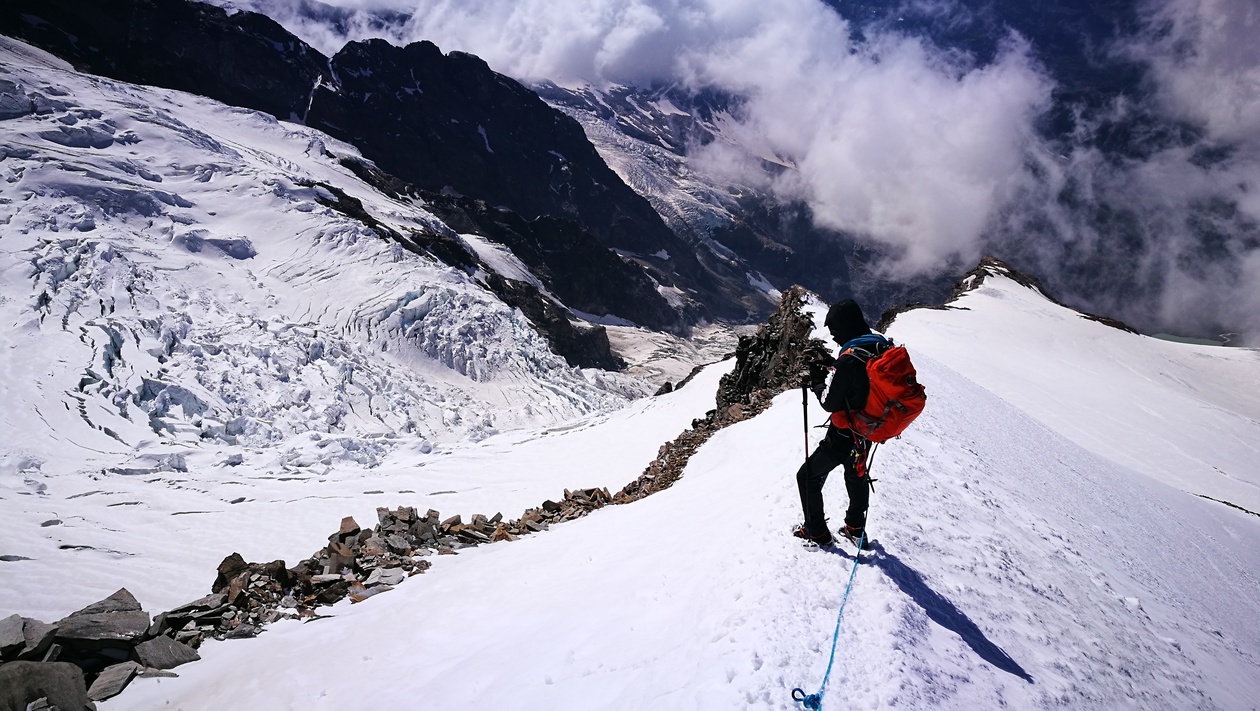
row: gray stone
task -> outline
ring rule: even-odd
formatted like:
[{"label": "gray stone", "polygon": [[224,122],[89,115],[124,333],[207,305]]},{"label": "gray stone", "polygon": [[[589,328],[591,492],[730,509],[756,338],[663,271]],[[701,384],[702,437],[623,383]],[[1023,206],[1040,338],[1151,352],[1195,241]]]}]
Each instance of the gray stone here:
[{"label": "gray stone", "polygon": [[256,636],[258,632],[257,628],[253,625],[248,623],[242,623],[230,631],[225,636],[226,639],[236,639],[251,638]]},{"label": "gray stone", "polygon": [[49,707],[55,706],[62,711],[84,711],[91,708],[82,671],[73,664],[56,662],[46,663],[27,661],[17,661],[0,666],[0,710],[25,711],[29,705],[41,699],[46,699]]},{"label": "gray stone", "polygon": [[431,541],[436,540],[436,532],[433,524],[423,520],[412,524],[410,531],[412,535],[421,541]]},{"label": "gray stone", "polygon": [[159,636],[138,645],[135,650],[135,658],[146,667],[157,669],[169,669],[200,659],[199,654],[188,646],[165,636]]},{"label": "gray stone", "polygon": [[400,568],[379,568],[374,570],[363,583],[365,587],[371,587],[378,584],[390,585],[391,586],[399,584],[405,579],[406,575],[404,571]]},{"label": "gray stone", "polygon": [[403,537],[398,535],[391,535],[385,538],[385,542],[392,551],[396,553],[404,553],[410,549],[411,547],[410,543]]},{"label": "gray stone", "polygon": [[174,672],[166,670],[146,668],[142,668],[137,675],[142,678],[178,678],[178,674]]},{"label": "gray stone", "polygon": [[123,588],[103,600],[92,604],[74,613],[70,617],[85,615],[105,613],[141,611],[142,607],[130,592]]},{"label": "gray stone", "polygon": [[23,630],[24,626],[24,619],[19,615],[15,614],[0,621],[0,658],[7,660],[17,655],[25,646],[26,642]]},{"label": "gray stone", "polygon": [[93,614],[76,614],[59,622],[56,638],[64,642],[138,641],[147,634],[150,624],[149,615],[141,610]]},{"label": "gray stone", "polygon": [[141,668],[140,664],[130,661],[129,661],[107,667],[97,678],[87,692],[88,698],[93,701],[100,701],[111,698],[122,692]]},{"label": "gray stone", "polygon": [[24,618],[24,633],[25,645],[19,657],[20,659],[35,660],[41,660],[52,644],[54,636],[58,628],[57,625],[45,623],[41,621],[29,618]]},{"label": "gray stone", "polygon": [[173,609],[166,614],[174,615],[191,612],[212,609],[220,607],[226,603],[226,595],[219,593],[213,593],[197,600]]},{"label": "gray stone", "polygon": [[341,572],[344,568],[353,568],[355,560],[355,554],[349,547],[341,543],[333,542],[327,548],[329,555],[329,561],[325,570],[325,574]]},{"label": "gray stone", "polygon": [[57,661],[63,648],[60,644],[52,643],[47,650],[40,661],[47,663]]}]

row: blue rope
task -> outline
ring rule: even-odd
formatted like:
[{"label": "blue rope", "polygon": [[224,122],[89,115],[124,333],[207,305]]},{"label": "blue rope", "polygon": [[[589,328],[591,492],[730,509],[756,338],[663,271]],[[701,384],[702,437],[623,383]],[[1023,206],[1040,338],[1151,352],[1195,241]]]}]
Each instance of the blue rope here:
[{"label": "blue rope", "polygon": [[802,703],[806,709],[813,711],[820,711],[823,697],[832,667],[845,605],[851,589],[865,538],[865,530],[857,543],[857,550],[837,617],[828,664],[818,693],[808,695],[798,687],[793,689],[792,694],[793,700]]}]

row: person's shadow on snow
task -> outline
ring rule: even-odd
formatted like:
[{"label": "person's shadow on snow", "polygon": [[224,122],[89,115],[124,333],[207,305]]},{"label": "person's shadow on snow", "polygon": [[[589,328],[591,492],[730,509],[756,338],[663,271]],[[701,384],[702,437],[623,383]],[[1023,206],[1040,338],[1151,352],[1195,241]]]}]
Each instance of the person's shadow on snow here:
[{"label": "person's shadow on snow", "polygon": [[[1029,683],[1034,683],[1034,679],[1014,660],[988,638],[969,617],[957,608],[953,603],[930,588],[919,573],[888,552],[876,541],[870,541],[868,554],[862,557],[862,563],[875,565],[907,595],[922,608],[931,620],[960,636],[977,655],[998,669],[1019,677]],[[834,553],[851,560],[853,555],[841,549],[833,548]]]}]

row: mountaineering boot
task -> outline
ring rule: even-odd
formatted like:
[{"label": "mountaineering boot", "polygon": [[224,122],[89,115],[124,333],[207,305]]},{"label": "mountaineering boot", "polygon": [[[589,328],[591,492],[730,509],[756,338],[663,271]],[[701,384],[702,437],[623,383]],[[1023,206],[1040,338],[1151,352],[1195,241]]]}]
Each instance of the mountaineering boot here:
[{"label": "mountaineering boot", "polygon": [[793,532],[794,536],[816,544],[820,546],[830,546],[833,542],[833,538],[829,531],[824,530],[822,534],[811,534],[803,524],[796,526]]},{"label": "mountaineering boot", "polygon": [[864,535],[864,529],[853,527],[846,524],[839,529],[839,533],[846,538],[856,546],[860,544],[861,550],[869,550],[871,546],[871,542],[869,538]]}]

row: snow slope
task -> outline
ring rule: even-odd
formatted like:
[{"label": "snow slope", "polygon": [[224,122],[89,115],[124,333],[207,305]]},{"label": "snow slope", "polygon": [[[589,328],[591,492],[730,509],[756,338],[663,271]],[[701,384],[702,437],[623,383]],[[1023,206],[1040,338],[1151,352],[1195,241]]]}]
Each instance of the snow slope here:
[{"label": "snow slope", "polygon": [[[1249,709],[1260,699],[1260,580],[1260,519],[1174,488],[1084,448],[932,356],[954,333],[936,328],[911,339],[894,326],[892,334],[909,342],[930,397],[928,410],[903,438],[879,449],[870,525],[878,545],[859,565],[824,709],[924,708]],[[675,487],[631,505],[613,507],[515,543],[497,544],[439,560],[430,573],[359,605],[341,604],[330,619],[276,624],[258,640],[204,645],[202,662],[180,668],[179,679],[140,680],[103,709],[429,707],[680,709],[799,708],[789,697],[793,686],[814,692],[825,670],[834,620],[851,564],[851,550],[806,549],[787,534],[800,512],[792,474],[802,456],[800,395],[789,391],[762,415],[723,430],[700,449]],[[560,433],[532,466],[606,459]],[[1045,311],[1026,315],[1038,325],[1026,346],[1035,351],[1057,338],[1064,324]],[[594,425],[583,433],[599,441],[639,437],[636,418]],[[1065,371],[1085,370],[1091,355],[1078,349],[1053,367]],[[844,508],[843,487],[834,481],[825,493],[833,521]],[[1211,372],[1195,382],[1164,384],[1171,391],[1205,386]],[[1151,358],[1148,341],[1134,341],[1137,358]],[[944,322],[971,314],[947,311]]]},{"label": "snow slope", "polygon": [[1054,302],[998,273],[950,305],[962,311],[916,310],[898,316],[896,332],[930,356],[951,364],[959,373],[1034,416],[1040,422],[1092,452],[1188,492],[1226,501],[1260,513],[1260,351],[1172,342],[1108,328]]}]

